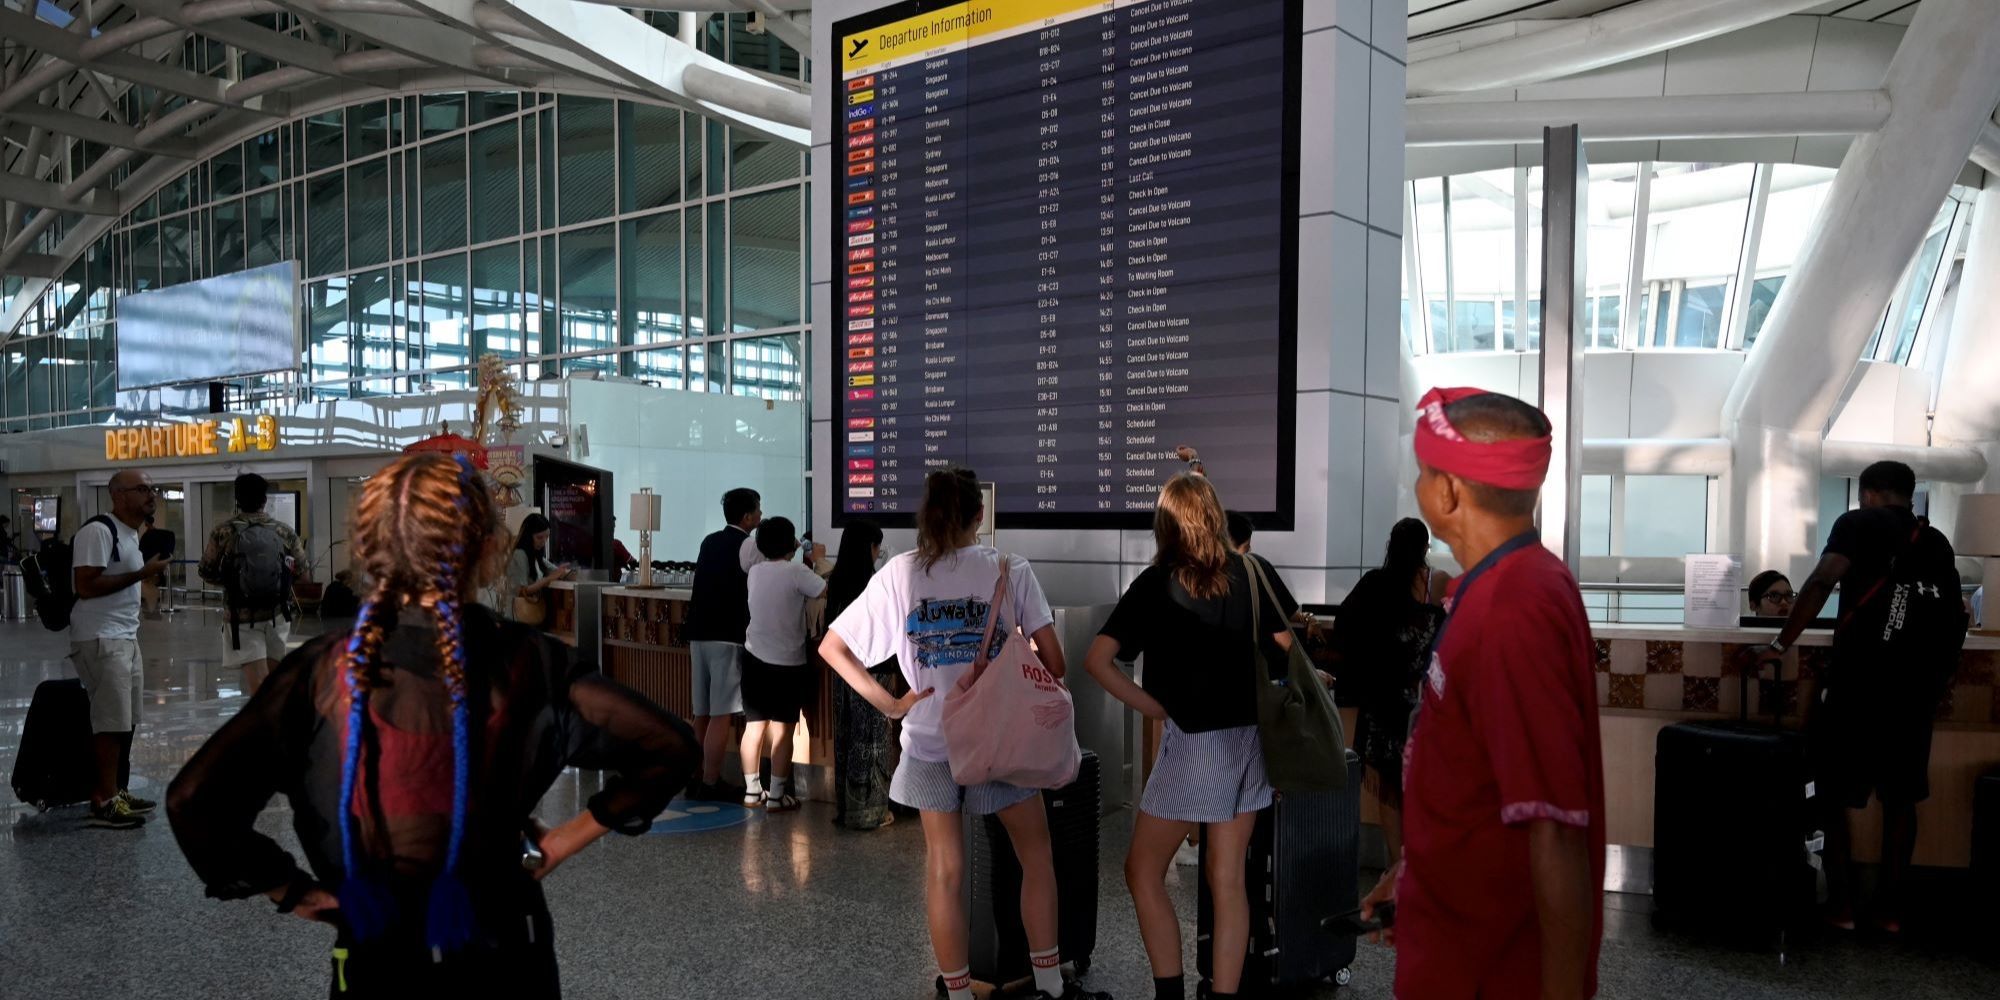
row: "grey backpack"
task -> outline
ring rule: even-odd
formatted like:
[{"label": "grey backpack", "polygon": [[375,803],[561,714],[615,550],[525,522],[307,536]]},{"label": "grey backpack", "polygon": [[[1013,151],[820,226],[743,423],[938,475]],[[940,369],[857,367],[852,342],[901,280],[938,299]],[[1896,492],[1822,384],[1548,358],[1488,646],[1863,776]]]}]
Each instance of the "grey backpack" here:
[{"label": "grey backpack", "polygon": [[244,621],[262,621],[283,612],[289,619],[292,598],[291,575],[287,562],[289,548],[271,523],[251,522],[240,526],[230,544],[224,565],[225,595],[232,625],[232,646],[240,649],[233,625]]}]

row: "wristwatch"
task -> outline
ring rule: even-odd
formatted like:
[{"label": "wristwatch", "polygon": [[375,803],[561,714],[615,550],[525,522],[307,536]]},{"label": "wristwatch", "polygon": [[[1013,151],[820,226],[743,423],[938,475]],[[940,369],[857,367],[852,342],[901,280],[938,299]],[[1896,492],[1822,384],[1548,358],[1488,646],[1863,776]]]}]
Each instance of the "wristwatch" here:
[{"label": "wristwatch", "polygon": [[1766,647],[1767,650],[1776,655],[1782,655],[1786,652],[1788,648],[1781,639],[1773,639]]}]

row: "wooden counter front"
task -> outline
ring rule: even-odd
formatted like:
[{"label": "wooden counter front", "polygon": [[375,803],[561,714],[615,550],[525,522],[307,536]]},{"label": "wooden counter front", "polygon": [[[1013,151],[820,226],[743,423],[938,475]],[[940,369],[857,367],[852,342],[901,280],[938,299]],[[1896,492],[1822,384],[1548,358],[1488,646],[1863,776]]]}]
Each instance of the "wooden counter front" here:
[{"label": "wooden counter front", "polygon": [[[603,671],[608,677],[641,693],[684,720],[692,716],[692,672],[690,648],[683,633],[691,596],[688,590],[614,587],[602,591]],[[801,797],[830,801],[830,788],[822,775],[830,772],[833,761],[832,724],[832,689],[839,682],[815,653],[808,666],[817,679],[815,695],[809,702],[794,736],[794,761]],[[725,773],[736,774],[739,755],[731,751],[724,764]]]}]

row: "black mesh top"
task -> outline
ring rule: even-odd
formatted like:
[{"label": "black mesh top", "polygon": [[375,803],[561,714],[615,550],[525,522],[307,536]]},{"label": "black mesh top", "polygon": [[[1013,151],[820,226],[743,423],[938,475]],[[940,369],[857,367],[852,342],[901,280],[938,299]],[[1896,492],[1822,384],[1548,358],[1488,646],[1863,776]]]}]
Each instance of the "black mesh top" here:
[{"label": "black mesh top", "polygon": [[[700,764],[700,750],[688,725],[642,696],[585,668],[568,668],[562,647],[526,626],[501,622],[485,608],[468,604],[463,628],[473,725],[468,829],[460,871],[477,900],[482,886],[519,882],[522,830],[537,804],[566,765],[615,771],[587,806],[599,823],[630,836],[643,833]],[[338,815],[346,715],[340,664],[348,633],[315,638],[287,657],[247,705],[203,746],[170,786],[168,811],[175,837],[212,897],[240,899],[292,883],[300,868],[284,847],[254,829],[255,820],[274,793],[287,796],[313,878],[332,888],[344,877]],[[452,772],[450,705],[438,667],[436,633],[427,613],[406,609],[385,639],[373,679],[356,811],[362,856],[384,866],[398,882],[427,880],[441,868],[450,827]]]}]

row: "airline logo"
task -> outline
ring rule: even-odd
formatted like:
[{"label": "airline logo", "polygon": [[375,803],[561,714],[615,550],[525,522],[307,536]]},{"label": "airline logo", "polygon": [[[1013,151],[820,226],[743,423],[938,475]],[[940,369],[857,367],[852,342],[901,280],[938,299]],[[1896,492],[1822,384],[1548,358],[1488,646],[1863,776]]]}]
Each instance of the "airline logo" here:
[{"label": "airline logo", "polygon": [[863,375],[851,376],[849,380],[850,386],[858,387],[871,386],[875,384],[875,376],[871,374]]},{"label": "airline logo", "polygon": [[864,246],[849,251],[848,258],[849,262],[871,261],[875,256],[875,251],[873,247],[868,247]]},{"label": "airline logo", "polygon": [[850,93],[848,97],[848,103],[851,105],[865,105],[874,100],[876,95],[874,89],[868,89]]},{"label": "airline logo", "polygon": [[866,132],[871,132],[877,124],[871,117],[858,120],[851,120],[848,125],[848,133],[855,134]]},{"label": "airline logo", "polygon": [[[855,488],[849,490],[850,498],[872,498],[876,491],[872,488]],[[872,512],[876,506],[872,503],[850,504],[851,510],[858,512]]]},{"label": "airline logo", "polygon": [[859,457],[872,458],[876,453],[876,447],[872,444],[862,444],[851,446],[849,450],[850,457]]},{"label": "airline logo", "polygon": [[862,345],[849,347],[849,356],[854,358],[865,357],[873,357],[874,351],[872,345],[875,339],[872,333],[853,335],[848,338],[849,345]]},{"label": "airline logo", "polygon": [[848,369],[850,373],[866,373],[875,371],[876,365],[874,360],[870,359],[863,359],[861,360],[851,360]]},{"label": "airline logo", "polygon": [[848,420],[847,425],[850,430],[864,430],[873,429],[876,425],[876,418],[870,417],[855,417]]},{"label": "airline logo", "polygon": [[863,472],[861,473],[850,473],[848,477],[848,483],[852,486],[873,486],[876,481],[875,475],[871,472]]},{"label": "airline logo", "polygon": [[850,263],[848,270],[849,276],[868,274],[872,274],[875,270],[875,266],[873,262],[861,262],[859,263]]},{"label": "airline logo", "polygon": [[875,395],[874,390],[872,389],[850,389],[848,393],[848,399],[851,401],[870,401],[874,399]]},{"label": "airline logo", "polygon": [[858,219],[872,217],[875,211],[873,205],[859,205],[861,206],[851,207],[848,211],[848,215],[850,219]]},{"label": "airline logo", "polygon": [[[865,454],[874,454],[874,446],[868,443],[875,441],[875,431],[858,431],[850,433],[848,439],[851,444],[865,445]],[[856,454],[864,453],[861,447],[850,448],[851,453]]]},{"label": "airline logo", "polygon": [[857,77],[846,82],[846,89],[849,93],[873,87],[875,83],[876,77],[872,75]]},{"label": "airline logo", "polygon": [[848,178],[847,188],[852,189],[861,189],[866,187],[874,182],[874,178],[865,174],[851,174]]},{"label": "airline logo", "polygon": [[871,458],[851,458],[848,464],[851,471],[873,471],[875,468],[875,461]]},{"label": "airline logo", "polygon": [[859,219],[849,222],[847,228],[848,233],[852,234],[873,231],[876,227],[876,222],[871,218],[866,219]]},{"label": "airline logo", "polygon": [[875,306],[871,305],[860,305],[850,306],[847,314],[851,317],[860,317],[873,315],[875,311]]},{"label": "airline logo", "polygon": [[866,289],[851,292],[848,299],[849,303],[867,302],[874,301],[875,297],[875,291],[871,289]]},{"label": "airline logo", "polygon": [[873,245],[876,240],[875,234],[871,233],[862,233],[850,237],[849,242],[850,247]]},{"label": "airline logo", "polygon": [[862,146],[864,147],[850,150],[847,158],[850,163],[871,160],[875,157],[876,151],[872,146]]},{"label": "airline logo", "polygon": [[849,178],[864,177],[876,172],[876,164],[870,160],[851,164],[847,170]]},{"label": "airline logo", "polygon": [[[849,329],[854,331],[867,330],[872,330],[875,325],[875,319],[862,319],[852,321],[849,325]],[[868,334],[866,339],[872,343],[873,335]]]},{"label": "airline logo", "polygon": [[876,109],[872,103],[863,105],[849,107],[847,114],[850,122],[873,118]]},{"label": "airline logo", "polygon": [[862,289],[875,287],[876,281],[875,277],[870,275],[849,278],[848,285],[849,289]]},{"label": "airline logo", "polygon": [[871,189],[854,191],[847,196],[848,205],[853,206],[871,203],[875,200],[875,192]]},{"label": "airline logo", "polygon": [[850,147],[873,147],[875,144],[875,134],[872,132],[864,132],[857,134],[850,134]]}]

